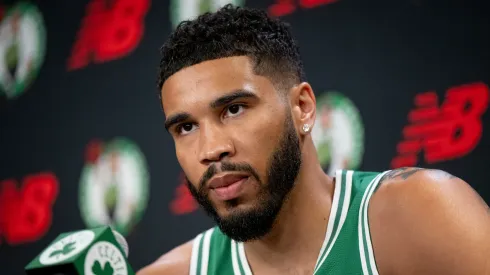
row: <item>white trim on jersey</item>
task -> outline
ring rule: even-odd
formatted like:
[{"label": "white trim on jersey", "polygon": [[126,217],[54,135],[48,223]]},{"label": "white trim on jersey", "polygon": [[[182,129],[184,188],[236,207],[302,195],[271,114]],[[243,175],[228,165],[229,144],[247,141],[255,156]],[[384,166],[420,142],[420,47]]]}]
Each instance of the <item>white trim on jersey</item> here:
[{"label": "white trim on jersey", "polygon": [[197,235],[193,241],[192,251],[191,255],[191,259],[189,273],[191,275],[197,275],[197,267],[199,250],[200,246],[200,242],[203,236],[203,233],[202,233],[198,235]]},{"label": "white trim on jersey", "polygon": [[244,271],[245,275],[252,275],[252,272],[245,254],[244,245],[241,241],[239,244],[238,242],[238,247],[239,257],[242,264],[242,267]]},{"label": "white trim on jersey", "polygon": [[214,230],[214,228],[210,228],[212,229],[207,230],[204,236],[203,244],[203,248],[201,260],[201,270],[200,274],[203,275],[207,275],[208,270],[209,256],[210,248],[210,244],[211,236]]},{"label": "white trim on jersey", "polygon": [[363,199],[362,197],[360,208],[358,220],[358,236],[360,257],[363,274],[369,274],[367,266],[366,259],[364,251],[363,233],[362,226],[362,218],[363,212],[362,210],[366,200],[368,192],[369,189],[378,178],[380,178],[380,174],[371,181],[364,192]]},{"label": "white trim on jersey", "polygon": [[[388,171],[379,174],[370,182],[365,191],[361,202],[358,221],[358,225],[359,247],[360,257],[363,274],[368,275],[379,275],[376,266],[374,259],[374,255],[370,238],[369,227],[367,213],[369,201],[380,180]],[[368,251],[368,259],[366,258],[364,243],[365,239]],[[371,268],[370,271],[367,266],[367,262],[368,260]]]},{"label": "white trim on jersey", "polygon": [[336,170],[336,181],[334,189],[334,194],[331,208],[328,221],[326,233],[325,238],[320,251],[315,267],[314,274],[322,262],[322,256],[327,248],[327,245],[331,237],[333,229],[335,218],[337,213],[338,203],[342,186],[342,170]]},{"label": "white trim on jersey", "polygon": [[239,267],[238,259],[237,255],[236,242],[233,240],[231,240],[231,247],[232,259],[232,263],[234,274],[235,275],[241,275],[241,273]]},{"label": "white trim on jersey", "polygon": [[365,205],[364,209],[361,211],[364,211],[364,223],[365,237],[367,245],[368,255],[370,263],[371,269],[373,275],[379,275],[375,262],[373,249],[371,239],[368,220],[368,208],[370,200],[374,192],[380,181],[383,177],[388,171],[383,172],[381,175],[373,185],[373,187],[367,192],[369,192]]},{"label": "white trim on jersey", "polygon": [[[354,171],[346,171],[346,177],[345,188],[346,188],[343,199],[343,204],[341,208],[341,214],[338,226],[335,234],[332,241],[325,254],[322,258],[315,270],[314,275],[322,265],[327,258],[335,243],[345,222],[348,212],[350,204],[350,200],[352,187],[352,183]],[[336,187],[335,193],[337,190],[337,185]],[[340,175],[341,177],[341,170]],[[329,221],[330,224],[330,218]],[[338,176],[339,172],[337,175]],[[340,195],[340,190],[339,193]]]}]

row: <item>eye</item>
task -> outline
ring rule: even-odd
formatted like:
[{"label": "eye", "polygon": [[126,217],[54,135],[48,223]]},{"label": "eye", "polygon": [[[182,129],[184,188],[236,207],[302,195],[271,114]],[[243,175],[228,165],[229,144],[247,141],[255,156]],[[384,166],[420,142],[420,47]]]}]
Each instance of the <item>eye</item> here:
[{"label": "eye", "polygon": [[233,117],[239,115],[243,112],[244,106],[239,104],[236,104],[229,106],[226,111],[225,116],[226,117]]},{"label": "eye", "polygon": [[177,134],[181,135],[185,135],[193,131],[196,126],[195,124],[191,123],[184,123],[176,127]]}]

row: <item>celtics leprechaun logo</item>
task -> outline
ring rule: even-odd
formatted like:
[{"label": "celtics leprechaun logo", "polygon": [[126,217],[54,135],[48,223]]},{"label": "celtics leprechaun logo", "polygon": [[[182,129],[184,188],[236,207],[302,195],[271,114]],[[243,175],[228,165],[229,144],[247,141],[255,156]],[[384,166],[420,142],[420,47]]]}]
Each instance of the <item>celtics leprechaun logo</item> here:
[{"label": "celtics leprechaun logo", "polygon": [[171,0],[171,4],[170,9],[171,13],[170,15],[173,27],[175,28],[181,21],[194,19],[201,14],[208,12],[213,12],[224,6],[228,4],[232,4],[235,6],[243,6],[245,1],[246,0],[191,0],[187,1],[177,0]]},{"label": "celtics leprechaun logo", "polygon": [[361,163],[364,150],[364,129],[360,115],[357,109],[350,99],[339,93],[335,92],[330,92],[317,97],[317,114],[315,124],[312,131],[312,136],[322,167],[326,170],[329,175],[333,175],[337,169],[355,169],[359,167]]},{"label": "celtics leprechaun logo", "polygon": [[50,265],[62,262],[70,259],[74,257],[83,251],[87,247],[88,247],[95,237],[95,235],[92,231],[88,230],[83,230],[69,235],[55,242],[45,249],[40,256],[39,261],[42,265]]},{"label": "celtics leprechaun logo", "polygon": [[7,98],[13,98],[23,93],[36,77],[41,66],[44,60],[46,43],[46,33],[42,16],[36,7],[32,4],[25,2],[20,2],[9,8],[1,19],[0,28],[0,92],[3,92]]},{"label": "celtics leprechaun logo", "polygon": [[146,207],[148,199],[149,177],[144,156],[139,149],[136,144],[125,138],[118,138],[107,143],[93,142],[87,147],[87,161],[82,173],[80,183],[80,206],[82,217],[89,227],[109,225],[122,234],[126,236],[140,219]]},{"label": "celtics leprechaun logo", "polygon": [[126,261],[122,260],[125,258],[119,248],[118,248],[113,244],[109,242],[105,241],[99,241],[91,247],[87,253],[84,264],[84,275],[127,275],[128,273]]}]

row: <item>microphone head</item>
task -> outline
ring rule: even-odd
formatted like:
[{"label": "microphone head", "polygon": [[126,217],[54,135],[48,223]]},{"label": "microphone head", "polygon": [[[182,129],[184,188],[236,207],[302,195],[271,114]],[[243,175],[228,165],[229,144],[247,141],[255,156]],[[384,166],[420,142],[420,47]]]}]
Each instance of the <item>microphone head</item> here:
[{"label": "microphone head", "polygon": [[129,247],[127,242],[123,236],[118,232],[114,230],[112,230],[112,231],[114,235],[116,240],[123,250],[127,259],[128,256],[129,254]]}]

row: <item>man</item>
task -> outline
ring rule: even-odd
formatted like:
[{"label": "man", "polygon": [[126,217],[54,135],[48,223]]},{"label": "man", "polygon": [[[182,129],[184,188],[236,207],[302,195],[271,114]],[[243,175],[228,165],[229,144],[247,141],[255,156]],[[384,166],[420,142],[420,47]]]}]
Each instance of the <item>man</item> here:
[{"label": "man", "polygon": [[260,11],[226,6],[215,13],[208,13],[179,25],[162,48],[159,87],[166,120],[165,125],[174,139],[177,158],[187,177],[192,194],[218,225],[164,255],[154,263],[139,271],[138,275],[169,274],[412,274],[476,275],[490,274],[490,218],[488,206],[464,181],[441,171],[407,168],[380,173],[340,171],[332,178],[325,174],[319,164],[310,133],[315,120],[316,104],[312,88],[304,79],[304,73],[297,47],[287,26]]}]

